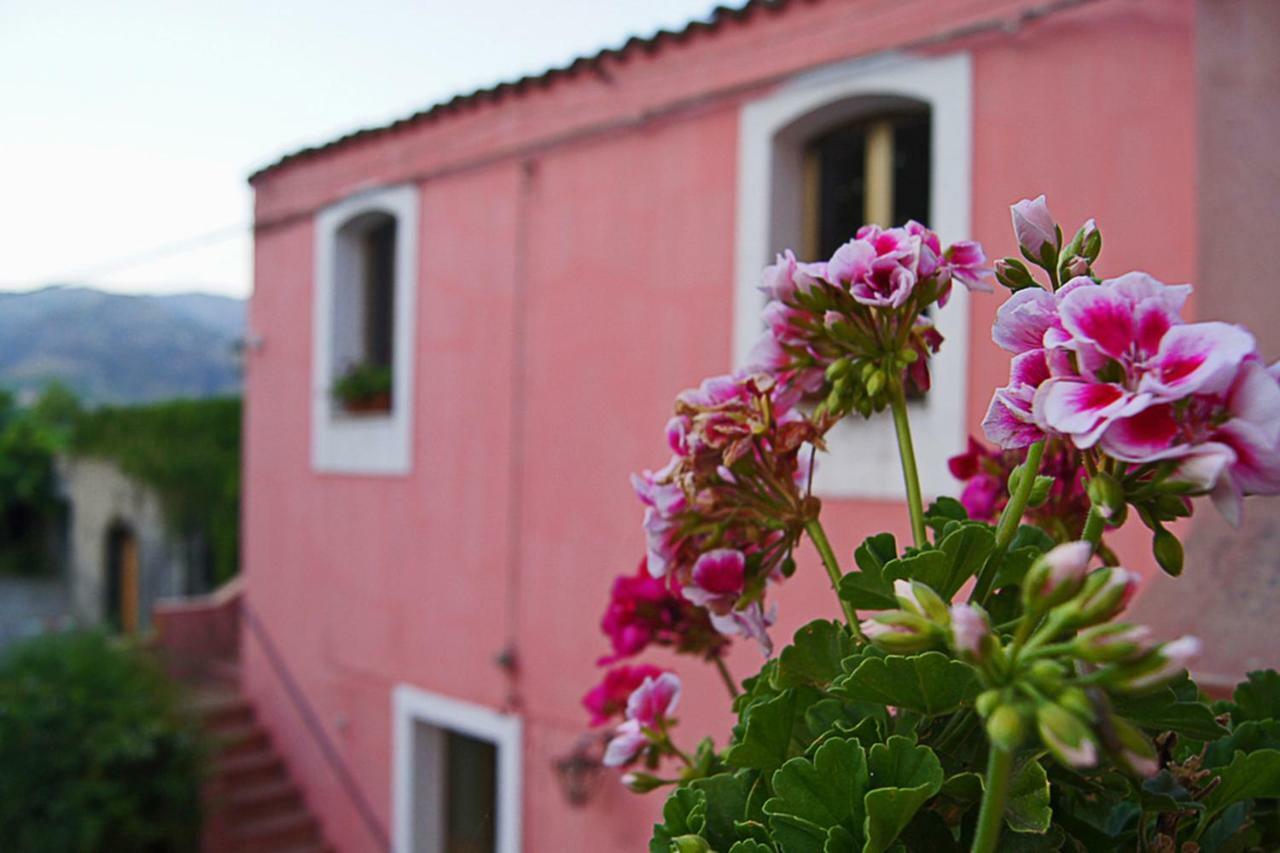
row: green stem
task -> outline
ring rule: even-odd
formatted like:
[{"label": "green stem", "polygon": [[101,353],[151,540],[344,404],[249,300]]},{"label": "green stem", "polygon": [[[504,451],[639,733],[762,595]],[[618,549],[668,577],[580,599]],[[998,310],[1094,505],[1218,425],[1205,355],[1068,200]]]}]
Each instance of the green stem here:
[{"label": "green stem", "polygon": [[[840,581],[842,575],[838,561],[822,526],[818,519],[814,518],[806,523],[806,531],[821,556],[823,564],[830,578],[832,585],[838,596]],[[866,639],[862,633],[856,612],[850,603],[840,598],[841,606],[845,615],[846,621],[854,635],[864,643]]]},{"label": "green stem", "polygon": [[718,655],[714,659],[715,665],[732,698],[736,698],[739,693],[737,686],[722,657]]},{"label": "green stem", "polygon": [[1082,534],[1082,539],[1091,543],[1096,551],[1101,542],[1101,538],[1104,526],[1104,519],[1100,511],[1095,506],[1091,506]]},{"label": "green stem", "polygon": [[906,490],[915,547],[924,547],[928,544],[921,491],[909,421],[906,399],[902,381],[900,377],[892,382],[890,401]]},{"label": "green stem", "polygon": [[969,601],[985,604],[999,566],[1019,526],[1033,490],[1045,449],[1045,441],[1041,440],[1030,445],[1022,467],[1023,473],[1018,483],[1018,488],[1010,497],[998,521],[995,539],[995,547],[985,563]]},{"label": "green stem", "polygon": [[980,810],[977,827],[971,853],[993,853],[998,849],[997,845],[1003,822],[1005,808],[1013,766],[1013,752],[1000,749],[993,744],[989,749],[989,757],[985,783],[985,791]]}]

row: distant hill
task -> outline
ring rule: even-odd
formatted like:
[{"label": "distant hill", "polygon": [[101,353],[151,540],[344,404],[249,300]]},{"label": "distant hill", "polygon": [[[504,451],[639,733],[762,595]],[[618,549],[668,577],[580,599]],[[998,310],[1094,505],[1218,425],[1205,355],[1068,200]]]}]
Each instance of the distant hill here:
[{"label": "distant hill", "polygon": [[83,287],[57,286],[29,292],[0,293],[0,386],[25,394],[38,391],[48,380],[59,379],[90,403],[137,403],[181,397],[205,397],[239,393],[241,380],[235,345],[245,332],[245,301],[201,293],[150,296],[114,294]]}]

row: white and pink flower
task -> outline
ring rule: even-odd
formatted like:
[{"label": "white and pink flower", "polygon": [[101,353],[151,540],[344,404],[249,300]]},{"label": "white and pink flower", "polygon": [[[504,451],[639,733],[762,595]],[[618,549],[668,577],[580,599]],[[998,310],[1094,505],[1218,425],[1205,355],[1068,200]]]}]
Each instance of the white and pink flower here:
[{"label": "white and pink flower", "polygon": [[681,693],[680,679],[673,673],[668,672],[656,677],[648,677],[631,694],[628,699],[625,714],[627,719],[615,729],[615,734],[606,747],[603,764],[610,767],[623,766],[633,761],[653,742],[653,733],[662,732],[668,724],[678,704]]}]

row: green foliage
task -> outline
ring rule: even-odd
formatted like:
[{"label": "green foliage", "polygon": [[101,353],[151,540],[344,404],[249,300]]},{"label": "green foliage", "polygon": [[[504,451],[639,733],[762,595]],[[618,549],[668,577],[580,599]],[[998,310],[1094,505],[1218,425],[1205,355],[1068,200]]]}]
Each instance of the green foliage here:
[{"label": "green foliage", "polygon": [[204,752],[195,728],[180,715],[173,689],[155,665],[139,651],[94,633],[45,636],[9,649],[0,664],[0,837],[11,853],[47,853],[51,851],[111,851],[117,853],[196,850],[200,821],[199,801]]},{"label": "green foliage", "polygon": [[[916,654],[892,654],[860,641],[843,623],[817,619],[796,631],[793,641],[744,684],[733,706],[739,720],[720,758],[703,753],[684,771],[651,841],[651,851],[714,851],[720,853],[877,853],[881,851],[962,851],[973,843],[984,791],[988,743],[985,727],[992,709],[1006,703],[1015,718],[1048,696],[1095,722],[1099,759],[1093,767],[1078,768],[1048,761],[1032,716],[1015,743],[999,848],[1003,851],[1178,849],[1197,843],[1204,852],[1280,850],[1280,675],[1253,672],[1231,702],[1213,710],[1185,675],[1136,695],[1063,691],[1067,671],[1046,659],[1036,666],[1024,694],[1009,686],[993,690],[981,665],[949,643]],[[1025,602],[1019,588],[1028,569],[1054,542],[1034,528],[1021,527],[1001,550],[989,526],[968,520],[958,508],[940,500],[927,515],[933,541],[899,554],[892,535],[870,536],[854,552],[858,570],[841,577],[839,595],[864,610],[902,609],[892,583],[899,579],[922,581],[952,600],[972,577],[991,579],[990,624],[1016,624]],[[1145,748],[1128,738],[1161,743],[1160,773],[1147,780],[1126,767],[1121,751]]]},{"label": "green foliage", "polygon": [[180,533],[201,532],[210,544],[215,578],[220,581],[236,574],[239,536],[241,400],[233,398],[198,400],[181,400],[136,407],[104,407],[82,415],[77,425],[71,449],[79,454],[110,459],[130,476],[157,489],[170,524]]},{"label": "green foliage", "polygon": [[353,366],[334,382],[332,392],[335,398],[344,404],[353,405],[369,401],[390,393],[392,389],[392,376],[391,367],[365,362]]},{"label": "green foliage", "polygon": [[64,387],[55,383],[48,386],[32,407],[20,409],[9,392],[0,390],[0,574],[46,575],[55,569],[50,546],[64,511],[58,493],[54,462],[55,454],[66,447],[80,409],[75,397]]}]

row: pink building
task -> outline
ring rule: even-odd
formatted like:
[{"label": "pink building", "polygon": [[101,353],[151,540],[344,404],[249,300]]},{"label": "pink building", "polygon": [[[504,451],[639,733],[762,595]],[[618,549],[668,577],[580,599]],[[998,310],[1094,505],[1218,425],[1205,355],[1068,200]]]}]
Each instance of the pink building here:
[{"label": "pink building", "polygon": [[[422,850],[632,851],[644,848],[663,797],[629,795],[608,772],[592,782],[586,804],[571,806],[556,768],[586,730],[579,697],[599,677],[593,662],[607,647],[596,626],[613,576],[633,569],[644,545],[628,474],[664,461],[663,427],[675,392],[734,366],[757,332],[759,268],[781,247],[819,257],[864,220],[926,219],[947,241],[975,237],[996,257],[1013,252],[1006,206],[1043,191],[1064,223],[1096,215],[1106,234],[1105,269],[1142,268],[1167,281],[1194,281],[1206,245],[1218,252],[1230,236],[1215,218],[1225,206],[1244,214],[1231,232],[1262,243],[1275,234],[1277,173],[1239,165],[1273,160],[1277,123],[1274,45],[1280,18],[1268,4],[1209,0],[752,0],[745,8],[483,92],[289,156],[254,175],[256,252],[251,328],[263,343],[248,358],[244,532],[245,601],[251,618],[243,642],[245,685],[337,850]],[[944,460],[961,449],[1008,370],[988,331],[1001,297],[959,294],[939,318],[947,342],[914,420],[928,493],[953,493]],[[906,530],[888,419],[843,428],[818,483],[837,551],[845,560],[865,534]],[[1248,313],[1270,355],[1277,355],[1280,301],[1250,304],[1246,290],[1262,252],[1231,250],[1201,280],[1200,300]],[[689,660],[650,656],[685,676],[682,729],[724,735],[729,716],[716,674]],[[778,638],[836,607],[811,552],[781,593]],[[341,404],[332,389],[356,367],[368,381]],[[757,665],[759,650],[740,643],[728,662],[739,673]],[[1273,106],[1214,94],[1250,84]]]}]

